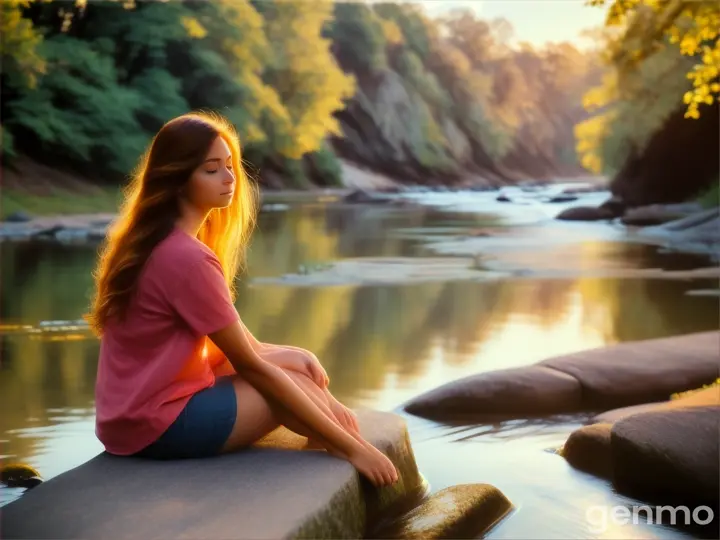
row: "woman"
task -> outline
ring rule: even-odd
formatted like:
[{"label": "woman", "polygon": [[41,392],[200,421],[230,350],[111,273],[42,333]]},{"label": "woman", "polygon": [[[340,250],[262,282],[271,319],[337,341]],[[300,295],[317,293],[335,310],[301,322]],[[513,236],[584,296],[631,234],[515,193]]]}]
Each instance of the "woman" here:
[{"label": "woman", "polygon": [[390,460],[360,436],[354,415],[329,393],[327,375],[313,354],[301,349],[259,343],[242,323],[233,304],[235,276],[256,217],[256,194],[242,167],[238,138],[228,121],[216,115],[193,113],[171,120],[157,133],[130,182],[119,218],[111,229],[95,273],[96,295],[88,320],[101,343],[96,389],[97,435],[109,453],[164,459],[210,456],[244,449],[282,424],[336,456],[347,460],[376,486],[396,482],[398,473]]}]

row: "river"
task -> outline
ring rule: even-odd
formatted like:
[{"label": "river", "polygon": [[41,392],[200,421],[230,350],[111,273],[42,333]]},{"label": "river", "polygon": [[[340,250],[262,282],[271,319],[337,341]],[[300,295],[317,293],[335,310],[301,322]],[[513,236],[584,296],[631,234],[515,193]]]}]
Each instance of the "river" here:
[{"label": "river", "polygon": [[[530,364],[548,357],[618,342],[718,329],[718,298],[687,295],[688,290],[717,286],[711,281],[574,277],[558,279],[505,279],[486,281],[440,281],[410,284],[308,286],[252,282],[255,277],[271,278],[312,268],[317,264],[355,257],[412,257],[423,253],[428,234],[436,239],[483,227],[503,228],[532,223],[541,247],[543,235],[556,235],[569,226],[551,220],[562,205],[503,205],[486,193],[416,195],[420,206],[338,205],[321,199],[277,202],[261,213],[236,305],[247,326],[263,341],[291,344],[313,350],[327,368],[335,395],[350,406],[395,411],[409,398],[459,377],[489,370]],[[88,304],[97,245],[63,245],[47,242],[3,242],[1,249],[0,350],[0,435],[3,461],[20,461],[38,468],[45,480],[82,463],[103,450],[94,435],[93,393],[99,344],[83,326],[69,326],[63,330],[41,331],[43,322],[79,319]],[[406,415],[419,467],[434,491],[459,483],[488,482],[500,488],[517,506],[512,515],[489,533],[488,538],[625,538],[682,537],[684,533],[650,525],[597,524],[598,511],[628,502],[602,481],[574,470],[553,452],[584,419],[576,417],[459,427],[445,426]],[[582,268],[619,263],[635,268],[689,269],[707,264],[702,256],[664,253],[656,248],[621,241],[621,233],[606,224],[593,224],[593,239],[571,243]],[[0,489],[0,505],[22,495],[21,489]]]}]

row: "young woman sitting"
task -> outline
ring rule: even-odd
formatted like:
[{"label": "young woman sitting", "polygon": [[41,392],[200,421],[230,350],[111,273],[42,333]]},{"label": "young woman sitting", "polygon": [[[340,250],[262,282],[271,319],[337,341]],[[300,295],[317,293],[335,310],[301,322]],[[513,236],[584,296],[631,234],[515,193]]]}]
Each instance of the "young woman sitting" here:
[{"label": "young woman sitting", "polygon": [[[360,436],[355,415],[330,395],[327,374],[313,354],[300,348],[259,343],[243,324],[234,306],[234,280],[249,240],[257,212],[256,191],[243,170],[239,140],[230,123],[219,115],[192,113],[170,120],[156,134],[133,176],[117,221],[111,227],[94,275],[96,287],[92,310],[86,317],[101,342],[96,388],[96,434],[110,454],[161,459],[195,458],[242,450],[282,425],[351,464],[377,486],[397,482],[398,474],[390,459]],[[299,311],[298,317],[313,316]]]}]

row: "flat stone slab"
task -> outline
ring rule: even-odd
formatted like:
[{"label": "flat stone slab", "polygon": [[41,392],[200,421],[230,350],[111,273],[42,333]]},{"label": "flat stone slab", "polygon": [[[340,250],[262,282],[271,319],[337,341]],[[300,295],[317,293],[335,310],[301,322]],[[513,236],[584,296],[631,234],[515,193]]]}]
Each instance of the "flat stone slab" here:
[{"label": "flat stone slab", "polygon": [[358,411],[358,420],[364,436],[392,459],[401,474],[396,485],[376,489],[363,479],[349,463],[320,451],[300,450],[307,440],[281,428],[253,448],[242,452],[213,458],[163,461],[111,456],[105,453],[30,490],[19,499],[3,507],[0,534],[1,538],[106,539],[176,538],[180,539],[263,538],[358,538],[363,536],[368,512],[381,512],[422,486],[404,420],[398,415],[373,411]]},{"label": "flat stone slab", "polygon": [[697,333],[665,338],[628,342],[562,356],[540,362],[540,365],[558,370],[576,378],[582,386],[584,405],[588,408],[618,407],[667,400],[674,393],[698,388],[715,381],[720,374],[720,331]]},{"label": "flat stone slab", "polygon": [[720,501],[720,406],[709,406],[649,412],[631,416],[617,422],[612,428],[611,443],[613,470],[613,482],[617,490],[627,495],[664,504],[687,505],[691,508],[702,505],[709,506],[716,514],[716,528],[719,517],[717,513]]},{"label": "flat stone slab", "polygon": [[633,415],[646,412],[658,411],[701,406],[720,406],[720,386],[715,386],[690,393],[688,396],[657,403],[650,403],[610,410],[595,416],[592,420],[593,423],[613,423]]},{"label": "flat stone slab", "polygon": [[472,420],[486,418],[522,417],[528,415],[549,415],[578,409],[581,405],[582,395],[581,385],[575,378],[556,370],[536,365],[527,367],[499,370],[470,376],[448,383],[410,400],[404,407],[407,412],[430,419],[441,420]]},{"label": "flat stone slab", "polygon": [[520,418],[606,409],[668,400],[671,394],[701,387],[717,380],[720,367],[720,332],[705,332],[674,337],[631,342],[583,351],[545,360],[531,366],[501,370],[469,376],[448,383],[412,399],[403,406],[411,414],[440,421],[465,419],[479,421],[499,418]]},{"label": "flat stone slab", "polygon": [[400,520],[372,537],[379,538],[395,538],[425,540],[477,538],[495,525],[512,510],[513,505],[500,490],[490,484],[463,484],[446,488],[425,499],[422,503],[402,516]]}]

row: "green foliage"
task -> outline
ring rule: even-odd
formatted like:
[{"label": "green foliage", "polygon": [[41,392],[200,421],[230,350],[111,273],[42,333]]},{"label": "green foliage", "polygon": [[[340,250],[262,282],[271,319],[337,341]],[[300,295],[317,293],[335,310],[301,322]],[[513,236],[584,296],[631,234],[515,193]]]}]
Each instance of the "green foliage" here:
[{"label": "green foliage", "polygon": [[310,186],[311,183],[305,171],[303,161],[299,159],[284,158],[282,161],[282,167],[288,179],[288,187],[298,189],[305,189]]},{"label": "green foliage", "polygon": [[355,91],[355,79],[344,73],[337,65],[330,51],[330,41],[322,35],[323,27],[332,15],[333,5],[323,0],[305,0],[300,2],[259,3],[265,22],[265,31],[274,52],[274,60],[266,70],[265,79],[275,88],[292,121],[292,130],[289,138],[275,148],[279,153],[291,159],[300,159],[304,154],[318,150],[327,134],[342,135],[334,113],[344,108],[346,100],[352,97]]},{"label": "green foliage", "polygon": [[28,19],[22,18],[22,9],[29,5],[30,0],[3,0],[0,4],[0,36],[2,36],[2,49],[0,53],[0,63],[3,73],[8,76],[8,84],[13,87],[35,86],[36,78],[44,72],[45,64],[43,57],[37,50],[42,40],[41,35]]},{"label": "green foliage", "polygon": [[12,133],[8,130],[0,123],[0,144],[2,148],[2,153],[3,157],[12,159],[17,156],[14,148],[14,139]]},{"label": "green foliage", "polygon": [[320,184],[326,186],[338,186],[342,185],[342,169],[339,161],[329,144],[326,141],[319,150],[310,155],[317,175],[321,181]]},{"label": "green foliage", "polygon": [[[554,117],[569,116],[566,109],[575,102],[587,70],[566,68],[578,64],[577,51],[557,49],[552,55],[529,50],[511,51],[503,42],[504,23],[479,21],[472,12],[456,12],[440,20],[431,20],[419,6],[403,3],[372,4],[307,0],[266,1],[258,0],[177,0],[170,2],[109,1],[7,0],[2,4],[3,62],[3,154],[22,153],[103,176],[123,176],[129,172],[152,135],[167,120],[194,109],[216,110],[233,121],[244,145],[244,157],[262,172],[263,167],[280,168],[295,187],[308,186],[309,177],[328,186],[341,183],[341,168],[327,141],[330,136],[343,137],[338,115],[353,98],[359,107],[373,110],[373,100],[389,100],[381,106],[394,108],[390,114],[371,112],[372,121],[388,136],[393,159],[408,155],[413,167],[440,173],[459,170],[476,156],[500,160],[514,147],[530,146],[545,161],[558,158],[567,145]],[[520,66],[524,62],[555,66],[552,76]],[[529,101],[547,94],[553,98],[530,112]]]},{"label": "green foliage", "polygon": [[64,35],[56,35],[44,41],[42,51],[48,65],[48,72],[35,87],[12,104],[13,115],[6,126],[25,134],[31,134],[40,146],[39,151],[63,154],[67,159],[81,163],[96,162],[105,164],[110,172],[122,173],[128,170],[141,152],[147,138],[140,127],[134,114],[141,102],[139,94],[131,89],[118,84],[113,59],[95,52],[78,39]]},{"label": "green foliage", "polygon": [[704,208],[711,208],[720,206],[720,178],[718,178],[713,186],[699,196],[698,201]]},{"label": "green foliage", "polygon": [[428,104],[441,111],[449,111],[452,106],[452,100],[450,96],[440,83],[436,75],[431,71],[427,70],[418,55],[408,48],[404,47],[396,54],[395,68],[411,86],[417,90],[423,97]]},{"label": "green foliage", "polygon": [[423,61],[429,57],[431,49],[431,23],[423,14],[420,7],[410,4],[380,3],[375,5],[375,11],[383,18],[395,22],[403,34],[404,40],[408,47],[420,57]]},{"label": "green foliage", "polygon": [[347,60],[347,66],[368,70],[373,72],[382,70],[387,67],[386,48],[387,44],[382,21],[367,5],[360,3],[338,2],[334,8],[334,20],[330,28],[329,34],[335,45],[339,50],[339,55]]},{"label": "green foliage", "polygon": [[606,78],[604,85],[586,96],[586,105],[590,110],[601,108],[601,112],[578,128],[579,150],[587,167],[593,171],[615,174],[633,151],[641,153],[651,138],[680,106],[678,98],[692,86],[684,75],[691,66],[693,61],[682,55],[677,48],[665,47],[648,56],[633,72]]}]

